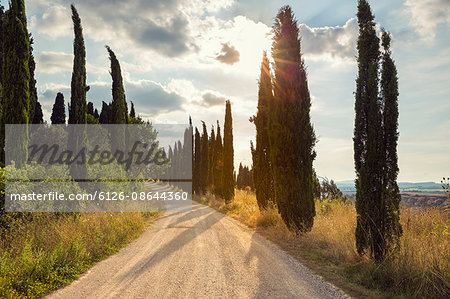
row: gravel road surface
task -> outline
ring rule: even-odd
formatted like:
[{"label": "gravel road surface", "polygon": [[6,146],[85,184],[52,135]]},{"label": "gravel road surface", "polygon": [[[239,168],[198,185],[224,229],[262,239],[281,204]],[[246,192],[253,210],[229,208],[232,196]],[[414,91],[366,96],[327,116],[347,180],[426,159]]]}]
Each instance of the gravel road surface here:
[{"label": "gravel road surface", "polygon": [[308,269],[268,240],[236,221],[208,207],[193,202],[192,207],[178,213],[167,212],[140,237],[116,254],[98,263],[76,281],[64,288],[50,294],[47,298],[322,298],[345,298],[346,296],[339,290],[315,275]]}]

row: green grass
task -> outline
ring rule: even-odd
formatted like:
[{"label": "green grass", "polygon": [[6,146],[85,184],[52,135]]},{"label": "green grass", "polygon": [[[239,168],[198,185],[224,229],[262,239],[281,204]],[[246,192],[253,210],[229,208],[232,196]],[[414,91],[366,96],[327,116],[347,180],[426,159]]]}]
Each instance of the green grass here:
[{"label": "green grass", "polygon": [[63,286],[73,281],[95,263],[118,251],[133,239],[139,236],[152,221],[157,218],[157,214],[129,213],[83,213],[64,216],[52,214],[42,214],[33,216],[31,220],[12,220],[11,228],[0,241],[0,298],[28,298],[41,297],[53,290]]}]

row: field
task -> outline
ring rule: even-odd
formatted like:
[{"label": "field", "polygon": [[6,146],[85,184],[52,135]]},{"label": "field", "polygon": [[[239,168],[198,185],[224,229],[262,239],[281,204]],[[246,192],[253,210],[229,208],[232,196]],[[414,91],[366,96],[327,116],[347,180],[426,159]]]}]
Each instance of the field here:
[{"label": "field", "polygon": [[393,255],[380,265],[375,265],[367,256],[360,256],[356,253],[354,232],[356,225],[356,213],[353,205],[334,202],[317,202],[315,222],[312,231],[302,236],[296,236],[288,230],[274,207],[262,212],[259,211],[254,193],[249,191],[236,190],[236,199],[227,207],[223,201],[210,194],[196,198],[199,202],[206,204],[234,218],[255,229],[287,251],[319,274],[354,297],[375,298],[387,297],[402,298],[444,298],[450,296],[450,242],[449,215],[436,208],[423,208],[401,207],[401,221],[404,231],[401,241],[401,248],[398,254]]}]

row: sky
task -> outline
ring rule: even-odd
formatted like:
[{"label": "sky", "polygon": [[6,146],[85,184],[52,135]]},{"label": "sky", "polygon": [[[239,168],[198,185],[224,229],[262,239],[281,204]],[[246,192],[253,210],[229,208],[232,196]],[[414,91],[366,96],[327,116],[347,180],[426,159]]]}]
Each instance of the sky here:
[{"label": "sky", "polygon": [[[358,29],[356,18],[357,0],[285,1],[263,0],[167,0],[163,1],[149,0],[120,1],[116,0],[27,0],[26,7],[29,31],[33,34],[38,94],[44,113],[44,119],[49,120],[57,92],[64,93],[66,104],[70,99],[70,86],[73,57],[73,30],[69,4],[74,3],[81,17],[87,53],[87,80],[90,90],[86,97],[100,110],[102,101],[111,102],[111,78],[109,72],[110,64],[105,45],[109,45],[116,54],[121,64],[127,101],[133,101],[140,116],[155,123],[187,123],[190,114],[196,127],[201,127],[201,121],[205,121],[209,131],[218,119],[223,130],[225,99],[231,100],[233,117],[235,164],[251,165],[250,140],[255,140],[255,129],[249,118],[256,113],[258,81],[263,50],[271,49],[271,26],[280,6],[290,5],[295,13],[300,30],[302,52],[308,72],[308,82],[312,100],[311,117],[318,140],[316,147],[317,155],[314,166],[318,175],[336,180],[353,180],[355,176],[353,160],[354,94],[357,70],[356,59],[356,44]],[[450,175],[450,42],[449,36],[450,16],[450,0],[406,0],[372,1],[371,5],[378,29],[384,28],[393,35],[392,49],[399,75],[399,181],[438,181]],[[2,5],[8,7],[7,1],[1,0]]]}]

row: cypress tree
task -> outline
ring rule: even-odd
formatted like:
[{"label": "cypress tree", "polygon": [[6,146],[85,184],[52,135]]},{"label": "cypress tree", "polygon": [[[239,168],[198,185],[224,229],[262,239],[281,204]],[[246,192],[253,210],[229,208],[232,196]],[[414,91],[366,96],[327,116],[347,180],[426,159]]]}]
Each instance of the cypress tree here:
[{"label": "cypress tree", "polygon": [[195,128],[195,138],[194,147],[195,151],[194,155],[193,176],[192,181],[193,179],[193,190],[196,194],[200,194],[200,179],[201,175],[200,171],[201,167],[201,139],[200,134],[197,128]]},{"label": "cypress tree", "polygon": [[357,250],[361,255],[368,249],[372,257],[377,261],[382,261],[385,249],[383,222],[385,218],[383,199],[383,163],[384,165],[382,120],[381,109],[378,94],[379,39],[376,34],[374,19],[369,4],[364,0],[359,0],[357,14],[359,26],[359,35],[357,44],[358,54],[358,76],[356,81],[355,108],[354,153],[356,176],[356,197],[357,225],[355,233]]},{"label": "cypress tree", "polygon": [[232,123],[231,104],[228,99],[226,102],[224,129],[223,150],[223,161],[222,184],[222,191],[224,200],[227,204],[231,202],[234,198],[234,189],[235,185],[234,172],[234,157],[233,140]]},{"label": "cypress tree", "polygon": [[208,187],[212,190],[213,190],[214,180],[214,171],[216,162],[215,161],[215,136],[214,127],[212,127],[208,144],[208,153],[209,157],[208,170]]},{"label": "cypress tree", "polygon": [[214,191],[215,195],[221,197],[223,196],[222,189],[222,180],[223,158],[223,152],[222,139],[220,129],[219,121],[217,121],[217,134],[215,140],[214,148],[215,154],[214,180]]},{"label": "cypress tree", "polygon": [[200,192],[205,193],[207,189],[208,179],[209,160],[208,135],[205,122],[202,121],[203,130],[201,138],[201,144],[200,165],[199,174],[200,178],[199,182],[200,186]]},{"label": "cypress tree", "polygon": [[123,85],[123,81],[119,62],[116,57],[115,53],[111,50],[109,46],[105,46],[109,54],[111,63],[111,69],[110,73],[112,78],[112,114],[112,124],[127,124],[127,114],[125,94]]},{"label": "cypress tree", "polygon": [[37,100],[33,118],[33,124],[43,124],[43,114],[41,106],[41,105]]},{"label": "cypress tree", "polygon": [[66,118],[65,112],[64,95],[60,92],[58,92],[53,106],[51,118],[51,123],[54,124],[65,124],[65,116]]},{"label": "cypress tree", "polygon": [[[30,49],[30,53],[28,66],[29,66],[30,79],[29,84],[30,103],[29,118],[33,124],[40,124],[35,122],[35,118],[38,122],[40,116],[34,117],[35,110],[37,107],[38,100],[36,84],[35,75],[35,68],[36,66],[33,54],[32,55],[33,49],[32,44],[33,46],[34,41],[30,34],[29,33]],[[39,106],[40,108],[40,103]],[[42,110],[41,113],[42,115]]]},{"label": "cypress tree", "polygon": [[274,39],[272,47],[272,56],[274,60],[274,99],[270,106],[271,107],[269,136],[271,145],[270,149],[274,186],[274,190],[279,211],[286,225],[298,233],[311,230],[315,214],[313,182],[313,172],[312,163],[315,157],[314,147],[316,139],[310,119],[310,108],[311,104],[304,63],[301,57],[299,31],[295,18],[289,6],[284,6],[280,10],[275,20],[274,27]]},{"label": "cypress tree", "polygon": [[242,162],[239,165],[238,171],[236,179],[236,185],[237,189],[243,189],[244,187],[243,169]]},{"label": "cypress tree", "polygon": [[72,76],[71,87],[71,98],[68,124],[86,124],[86,93],[88,89],[86,82],[86,55],[83,35],[82,32],[81,20],[75,7],[72,3],[71,7],[72,13],[72,18],[74,26],[74,33],[75,37],[74,42],[74,59]]},{"label": "cypress tree", "polygon": [[[74,58],[71,85],[71,100],[69,108],[69,124],[84,125],[86,124],[86,93],[89,88],[86,84],[86,55],[83,35],[82,32],[81,20],[75,7],[72,3],[71,7],[72,13],[72,18],[74,26]],[[69,127],[69,147],[76,153],[80,152],[85,147],[86,139],[85,130],[79,127],[76,128],[72,126],[73,127]],[[85,160],[85,153],[77,157],[78,162],[71,164],[70,171],[71,177],[75,179],[82,178],[86,178],[87,173],[86,164],[84,163],[78,163]]]},{"label": "cypress tree", "polygon": [[88,102],[87,105],[87,114],[94,116],[94,107],[92,102]]},{"label": "cypress tree", "polygon": [[99,115],[98,110],[99,109],[95,108],[94,113],[93,115],[95,119],[99,120]]},{"label": "cypress tree", "polygon": [[382,36],[382,44],[384,51],[382,57],[381,80],[381,96],[383,107],[384,145],[385,161],[384,176],[384,208],[386,211],[385,225],[386,229],[385,236],[387,246],[385,252],[392,246],[399,247],[399,239],[402,233],[402,228],[400,223],[399,208],[401,197],[397,181],[398,172],[399,172],[397,151],[398,135],[398,118],[399,114],[398,107],[398,83],[397,70],[394,62],[391,56],[390,44],[391,38],[389,33],[383,31]]},{"label": "cypress tree", "polygon": [[136,116],[134,105],[134,104],[131,100],[131,104],[130,117],[135,118]]},{"label": "cypress tree", "polygon": [[264,50],[261,66],[261,71],[259,85],[257,115],[250,120],[254,122],[256,129],[256,149],[252,149],[253,167],[253,180],[254,180],[256,196],[259,208],[262,209],[267,208],[268,201],[274,201],[273,182],[273,177],[271,169],[270,156],[270,147],[268,131],[269,115],[269,103],[273,102],[272,84],[272,80],[269,61],[266,53]]},{"label": "cypress tree", "polygon": [[102,101],[102,109],[100,114],[99,119],[100,124],[110,124],[111,122],[111,104],[107,104],[106,102]]},{"label": "cypress tree", "polygon": [[[2,135],[2,162],[4,162],[4,154],[3,150],[4,144],[4,124],[29,124],[30,96],[29,84],[30,78],[29,62],[30,56],[29,37],[27,29],[25,10],[25,6],[23,0],[11,0],[10,7],[3,18],[2,31],[3,54],[2,77],[3,82],[2,91],[2,129],[1,127]],[[13,154],[13,158],[16,162],[16,166],[22,166],[27,157],[28,139],[28,129],[24,128],[25,131],[15,136],[9,136],[12,138],[22,138],[16,144],[18,145]]]}]

